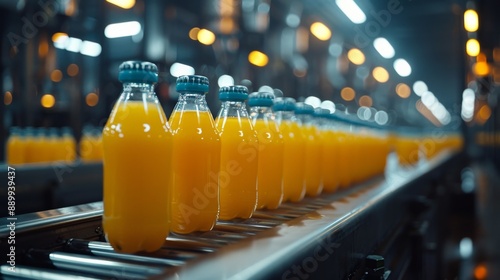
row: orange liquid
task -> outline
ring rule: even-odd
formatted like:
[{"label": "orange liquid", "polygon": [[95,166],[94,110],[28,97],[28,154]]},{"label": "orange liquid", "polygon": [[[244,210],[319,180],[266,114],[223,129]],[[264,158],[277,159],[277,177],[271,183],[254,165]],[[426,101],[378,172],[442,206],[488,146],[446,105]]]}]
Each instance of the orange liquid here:
[{"label": "orange liquid", "polygon": [[26,135],[25,138],[24,143],[25,141],[25,163],[35,163],[37,159],[36,154],[36,142],[37,142],[36,138],[32,135]]},{"label": "orange liquid", "polygon": [[170,169],[171,134],[168,128],[167,120],[162,109],[157,104],[138,101],[130,101],[126,102],[118,101],[113,110],[103,132],[104,156],[104,164],[103,225],[107,240],[111,243],[114,249],[121,252],[132,253],[140,251],[155,251],[163,245],[169,231]]},{"label": "orange liquid", "polygon": [[412,165],[419,161],[419,145],[418,140],[412,137],[399,137],[397,141],[397,145],[396,146],[399,162],[402,165]]},{"label": "orange liquid", "polygon": [[257,119],[254,124],[254,128],[257,133],[259,142],[259,156],[257,181],[258,197],[257,209],[263,208],[274,209],[278,208],[281,203],[283,195],[283,181],[282,177],[283,173],[283,138],[274,121],[270,120]]},{"label": "orange liquid", "polygon": [[259,146],[258,138],[249,119],[232,117],[216,120],[217,129],[219,130],[221,139],[220,184],[220,213],[219,218],[222,220],[228,220],[236,218],[241,218],[245,219],[250,218],[256,208],[257,200],[257,190],[258,150]]},{"label": "orange liquid", "polygon": [[64,135],[60,141],[59,153],[58,157],[62,160],[67,162],[71,162],[75,160],[76,158],[76,142],[74,138],[70,135]]},{"label": "orange liquid", "polygon": [[10,137],[7,143],[7,150],[6,159],[8,164],[21,164],[25,163],[25,142],[20,136],[14,135]]},{"label": "orange liquid", "polygon": [[185,234],[196,231],[208,231],[212,229],[216,222],[218,216],[219,202],[219,181],[220,153],[220,139],[210,112],[180,111],[173,113],[169,121],[173,134],[173,144],[172,155],[173,163],[172,170],[173,176],[171,210],[172,211],[171,228],[173,232]]},{"label": "orange liquid", "polygon": [[308,126],[304,125],[302,128],[302,132],[305,137],[305,167],[304,174],[306,189],[306,194],[309,196],[317,196],[322,190],[322,174],[321,169],[322,155],[322,145],[319,134],[317,130],[314,126]]},{"label": "orange liquid", "polygon": [[304,182],[305,156],[305,139],[298,124],[290,121],[283,121],[280,125],[280,131],[282,132],[284,143],[283,177],[283,201],[288,201],[297,202],[303,199],[306,190]]},{"label": "orange liquid", "polygon": [[353,135],[347,132],[340,131],[336,131],[333,133],[336,139],[337,161],[336,168],[339,172],[336,172],[338,180],[338,187],[345,188],[351,185],[353,180],[356,175],[356,171],[363,166],[354,166],[357,151],[355,141]]},{"label": "orange liquid", "polygon": [[340,182],[339,173],[339,140],[337,135],[333,131],[327,130],[322,132],[323,146],[322,163],[323,185],[323,190],[326,192],[335,192],[339,186]]},{"label": "orange liquid", "polygon": [[88,135],[84,135],[81,140],[79,148],[80,152],[80,158],[84,161],[98,161],[102,160],[102,145],[100,137],[92,136]]}]

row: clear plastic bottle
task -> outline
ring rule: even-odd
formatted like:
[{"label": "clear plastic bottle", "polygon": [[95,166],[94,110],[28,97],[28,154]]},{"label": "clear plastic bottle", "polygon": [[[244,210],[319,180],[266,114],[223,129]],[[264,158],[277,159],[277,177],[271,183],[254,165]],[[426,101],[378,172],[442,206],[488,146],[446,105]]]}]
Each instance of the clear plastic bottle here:
[{"label": "clear plastic bottle", "polygon": [[176,89],[181,94],[169,120],[173,135],[173,141],[172,158],[174,163],[172,167],[173,177],[171,209],[172,213],[171,222],[171,231],[178,233],[185,234],[196,231],[210,231],[217,221],[219,209],[219,179],[220,157],[220,138],[212,115],[208,107],[205,96],[209,89],[209,80],[203,76],[192,75],[190,76],[182,76],[177,79]]},{"label": "clear plastic bottle", "polygon": [[167,119],[161,107],[154,91],[154,85],[157,81],[157,67],[153,63],[136,61],[128,61],[120,64],[119,80],[123,83],[124,89],[113,109],[103,131],[104,159],[103,227],[107,239],[115,250],[120,252],[131,253],[142,251],[154,251],[162,247],[169,232],[170,197],[171,179],[171,134]]},{"label": "clear plastic bottle", "polygon": [[216,126],[219,131],[221,139],[220,196],[220,212],[219,219],[224,220],[228,220],[236,218],[250,218],[256,208],[257,200],[258,143],[258,137],[254,129],[246,109],[245,101],[248,97],[248,91],[246,87],[242,86],[230,86],[220,88],[219,93],[219,98],[222,102],[221,108],[216,119]]},{"label": "clear plastic bottle", "polygon": [[48,131],[48,144],[49,156],[50,156],[49,160],[52,162],[57,161],[59,160],[58,156],[59,142],[58,130],[54,127],[50,127]]},{"label": "clear plastic bottle", "polygon": [[250,117],[255,130],[258,136],[259,144],[259,157],[257,181],[258,189],[258,198],[257,209],[265,208],[270,209],[277,209],[281,203],[283,195],[283,137],[274,119],[274,116],[271,108],[273,104],[274,94],[266,92],[255,92],[249,95],[248,105],[250,108]]},{"label": "clear plastic bottle", "polygon": [[25,142],[21,134],[21,130],[17,127],[12,127],[10,131],[11,132],[6,146],[7,147],[6,152],[6,160],[8,164],[25,164]]},{"label": "clear plastic bottle", "polygon": [[273,106],[276,116],[276,120],[279,125],[280,130],[283,136],[284,144],[283,177],[283,202],[288,201],[297,202],[302,200],[305,195],[304,173],[305,165],[305,140],[302,132],[300,128],[300,120],[297,119],[294,113],[295,107],[295,99],[291,98],[276,98]]},{"label": "clear plastic bottle", "polygon": [[304,176],[306,188],[306,195],[314,197],[321,193],[322,189],[322,174],[321,170],[322,168],[321,164],[322,160],[322,144],[318,130],[315,125],[313,117],[314,109],[311,105],[300,102],[296,103],[295,114],[301,122],[301,129],[305,139],[305,165]]}]

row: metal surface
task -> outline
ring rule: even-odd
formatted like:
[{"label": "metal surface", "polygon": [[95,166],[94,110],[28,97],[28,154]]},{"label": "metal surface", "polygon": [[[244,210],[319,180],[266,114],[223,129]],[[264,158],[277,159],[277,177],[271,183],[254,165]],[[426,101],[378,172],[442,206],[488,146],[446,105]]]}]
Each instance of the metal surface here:
[{"label": "metal surface", "polygon": [[[162,249],[154,253],[132,255],[116,253],[103,238],[101,226],[102,203],[95,203],[17,216],[16,239],[16,264],[21,268],[22,274],[13,274],[8,271],[8,265],[2,266],[2,275],[8,277],[21,276],[31,280],[30,275],[43,275],[47,277],[64,273],[93,277],[139,279],[149,278],[156,279],[307,279],[325,278],[336,279],[345,278],[363,262],[363,258],[390,241],[393,235],[403,231],[402,226],[412,219],[410,206],[415,197],[428,194],[432,189],[432,181],[439,177],[439,171],[452,161],[453,155],[444,154],[431,162],[423,163],[411,170],[404,170],[390,163],[385,178],[378,178],[332,194],[324,194],[316,198],[307,198],[299,203],[286,203],[278,209],[258,211],[250,220],[219,221],[213,231],[186,235],[171,234]],[[0,231],[0,245],[3,252],[6,248],[7,230],[3,227]]]}]

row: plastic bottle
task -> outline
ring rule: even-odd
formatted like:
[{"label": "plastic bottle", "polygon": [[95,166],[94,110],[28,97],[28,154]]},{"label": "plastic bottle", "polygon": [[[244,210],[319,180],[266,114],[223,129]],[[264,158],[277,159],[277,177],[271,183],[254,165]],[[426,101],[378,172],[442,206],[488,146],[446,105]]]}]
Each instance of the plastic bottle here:
[{"label": "plastic bottle", "polygon": [[335,129],[333,121],[333,116],[328,109],[321,109],[317,114],[317,116],[323,119],[321,128],[322,142],[322,163],[323,185],[323,191],[328,193],[335,192],[338,188],[340,184],[339,157],[340,148],[339,133]]},{"label": "plastic bottle", "polygon": [[76,158],[76,141],[71,131],[71,128],[65,126],[62,130],[62,135],[60,152],[60,156],[59,157],[64,161],[69,162],[73,162]]},{"label": "plastic bottle", "polygon": [[119,79],[123,84],[124,89],[113,109],[103,131],[104,158],[103,167],[104,172],[103,199],[103,226],[106,238],[116,251],[128,253],[134,253],[140,251],[154,251],[162,247],[169,232],[170,196],[171,183],[170,179],[171,163],[171,134],[167,120],[154,91],[154,85],[157,81],[157,67],[153,63],[136,61],[128,61],[120,64]]},{"label": "plastic bottle", "polygon": [[304,182],[305,156],[305,140],[300,127],[300,121],[296,118],[294,113],[295,107],[295,99],[291,98],[276,98],[273,106],[276,116],[276,120],[282,133],[284,142],[283,179],[283,202],[288,201],[297,202],[303,199],[306,190]]},{"label": "plastic bottle", "polygon": [[58,130],[54,127],[50,127],[48,131],[48,135],[47,142],[48,142],[47,146],[49,153],[49,160],[52,162],[57,161],[59,160],[58,156],[59,142]]},{"label": "plastic bottle", "polygon": [[255,130],[258,136],[259,144],[259,157],[257,181],[258,197],[257,209],[265,208],[270,209],[277,209],[281,203],[283,195],[283,137],[274,119],[274,116],[271,108],[273,104],[274,94],[266,92],[256,92],[249,95],[248,104],[250,108],[250,117]]},{"label": "plastic bottle", "polygon": [[306,195],[314,197],[321,193],[323,184],[322,183],[322,174],[321,170],[322,168],[321,164],[322,160],[322,145],[319,133],[314,123],[313,115],[314,113],[314,108],[310,105],[300,102],[296,103],[295,114],[301,122],[301,129],[305,139],[305,165],[304,176],[306,188]]},{"label": "plastic bottle", "polygon": [[25,164],[25,142],[21,134],[21,130],[17,127],[11,127],[11,133],[7,142],[6,156],[6,160],[8,164]]},{"label": "plastic bottle", "polygon": [[219,98],[222,103],[216,122],[216,126],[220,134],[221,139],[220,196],[220,212],[219,219],[224,220],[228,220],[236,218],[250,218],[256,208],[257,200],[258,143],[258,137],[254,129],[246,109],[244,101],[248,98],[248,91],[246,87],[242,86],[231,86],[219,88]]},{"label": "plastic bottle", "polygon": [[35,163],[37,159],[36,158],[36,139],[34,133],[35,132],[33,127],[26,127],[24,131],[25,152],[24,159],[25,157],[25,163]]},{"label": "plastic bottle", "polygon": [[208,107],[205,96],[209,89],[209,80],[203,76],[190,75],[192,76],[182,76],[177,79],[176,89],[181,94],[169,120],[173,135],[173,142],[172,157],[174,163],[172,167],[173,174],[172,197],[172,206],[171,231],[178,233],[185,234],[196,231],[208,231],[212,229],[218,217],[219,205],[219,178],[220,156],[220,138],[216,129],[213,117]]}]

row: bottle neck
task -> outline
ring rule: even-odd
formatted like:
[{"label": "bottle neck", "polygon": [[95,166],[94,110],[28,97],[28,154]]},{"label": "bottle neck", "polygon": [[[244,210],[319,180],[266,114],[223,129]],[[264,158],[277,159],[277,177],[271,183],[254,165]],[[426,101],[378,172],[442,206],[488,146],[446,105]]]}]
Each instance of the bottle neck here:
[{"label": "bottle neck", "polygon": [[174,109],[174,111],[184,111],[188,110],[193,111],[209,111],[208,104],[207,106],[206,98],[204,93],[194,92],[181,92],[177,103]]},{"label": "bottle neck", "polygon": [[154,89],[154,84],[144,83],[123,83],[123,93],[121,98],[124,100],[140,101],[149,102],[156,102],[157,98]]},{"label": "bottle neck", "polygon": [[220,112],[218,118],[225,117],[240,117],[247,118],[249,117],[248,112],[247,112],[245,103],[241,101],[223,101],[222,103]]},{"label": "bottle neck", "polygon": [[295,122],[300,124],[301,123],[300,121],[295,115],[293,111],[278,111],[274,114],[276,114],[276,121],[280,124],[283,122]]},{"label": "bottle neck", "polygon": [[256,106],[252,106],[254,107],[250,107],[250,117],[253,119],[266,119],[271,117],[272,113],[272,111],[270,107]]},{"label": "bottle neck", "polygon": [[310,126],[314,124],[313,121],[313,117],[311,115],[305,114],[300,114],[295,116],[301,121],[302,125]]}]

